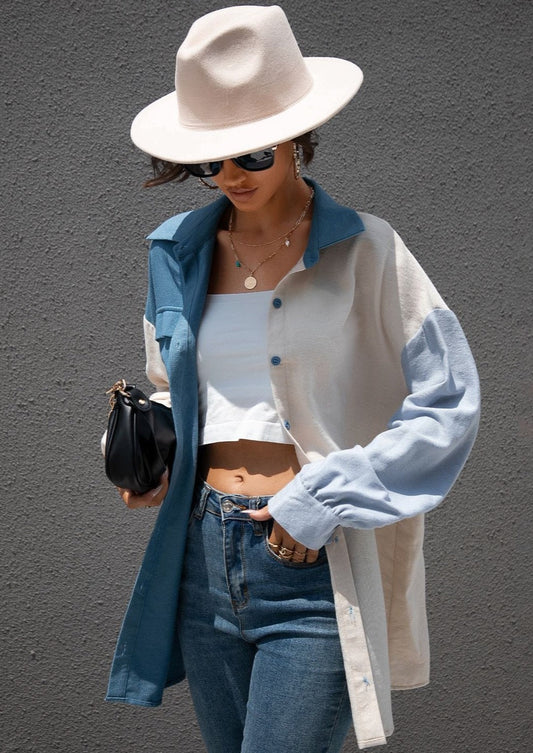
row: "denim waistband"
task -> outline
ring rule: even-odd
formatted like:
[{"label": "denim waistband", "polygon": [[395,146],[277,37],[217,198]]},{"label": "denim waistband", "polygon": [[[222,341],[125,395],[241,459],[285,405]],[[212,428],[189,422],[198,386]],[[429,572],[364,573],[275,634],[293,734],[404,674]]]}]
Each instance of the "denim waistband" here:
[{"label": "denim waistband", "polygon": [[216,489],[202,479],[198,479],[195,491],[195,498],[194,515],[200,519],[206,510],[219,516],[226,520],[231,519],[251,522],[249,516],[242,512],[245,510],[257,510],[266,506],[273,495],[249,496],[238,494],[229,494]]}]

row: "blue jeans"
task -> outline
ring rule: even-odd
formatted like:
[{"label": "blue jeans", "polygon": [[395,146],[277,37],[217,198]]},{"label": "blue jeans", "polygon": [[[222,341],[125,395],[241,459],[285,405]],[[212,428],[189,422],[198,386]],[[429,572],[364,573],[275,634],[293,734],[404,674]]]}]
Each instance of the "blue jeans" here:
[{"label": "blue jeans", "polygon": [[336,753],[340,750],[351,723],[351,714],[335,615],[326,550],[321,550],[317,562],[312,564],[284,562],[269,548],[268,539],[272,523],[252,522],[242,509],[259,509],[267,504],[269,497],[249,497],[223,494],[200,482],[189,524],[187,548],[181,588],[178,621],[179,638],[190,688],[201,731],[209,753],[271,753],[284,750],[293,753]]}]

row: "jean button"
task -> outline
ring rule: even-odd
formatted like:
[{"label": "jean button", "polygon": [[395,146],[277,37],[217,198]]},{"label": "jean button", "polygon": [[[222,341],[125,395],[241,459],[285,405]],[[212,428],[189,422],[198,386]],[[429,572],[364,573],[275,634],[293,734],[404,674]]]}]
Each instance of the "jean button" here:
[{"label": "jean button", "polygon": [[227,513],[231,512],[232,511],[234,506],[232,502],[228,500],[225,500],[222,504],[222,510]]}]

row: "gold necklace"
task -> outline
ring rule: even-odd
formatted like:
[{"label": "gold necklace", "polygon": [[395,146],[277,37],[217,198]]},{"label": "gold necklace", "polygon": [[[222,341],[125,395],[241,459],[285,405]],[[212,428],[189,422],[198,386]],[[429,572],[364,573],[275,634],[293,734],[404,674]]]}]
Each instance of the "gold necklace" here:
[{"label": "gold necklace", "polygon": [[244,279],[244,287],[249,290],[251,290],[255,288],[257,284],[257,280],[254,275],[261,265],[274,257],[282,249],[284,245],[283,243],[273,252],[258,263],[253,269],[239,259],[232,239],[230,235],[230,243],[234,255],[236,268],[244,267],[250,274]]},{"label": "gold necklace", "polygon": [[311,188],[309,196],[300,216],[293,227],[286,233],[273,240],[263,244],[258,244],[240,243],[252,247],[258,247],[271,245],[276,242],[282,240],[282,242],[277,249],[260,261],[253,269],[240,259],[236,249],[232,231],[233,227],[234,212],[233,207],[230,216],[228,226],[228,230],[230,245],[234,256],[236,268],[244,267],[249,273],[244,282],[244,287],[249,290],[255,289],[257,282],[255,273],[262,265],[274,257],[284,247],[290,247],[290,237],[302,222],[308,211],[314,196],[314,190]]}]

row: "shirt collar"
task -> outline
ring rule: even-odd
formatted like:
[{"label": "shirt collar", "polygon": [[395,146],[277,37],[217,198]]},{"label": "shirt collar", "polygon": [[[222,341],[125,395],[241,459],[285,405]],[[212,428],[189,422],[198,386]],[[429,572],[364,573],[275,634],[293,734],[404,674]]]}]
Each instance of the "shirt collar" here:
[{"label": "shirt collar", "polygon": [[[318,259],[321,250],[361,233],[365,229],[362,220],[356,211],[336,203],[315,181],[306,178],[306,182],[315,190],[312,224],[307,247],[303,257],[304,267],[311,267]],[[169,219],[148,236],[148,240],[165,240],[172,241],[178,245],[177,252],[181,255],[193,252],[214,238],[221,216],[229,205],[229,200],[223,195],[214,202],[202,208]]]},{"label": "shirt collar", "polygon": [[303,260],[306,267],[310,267],[318,261],[320,251],[328,247],[359,234],[364,231],[364,224],[357,212],[352,209],[339,204],[333,199],[313,180],[306,179],[307,183],[312,186],[315,192],[313,215],[310,234]]}]

